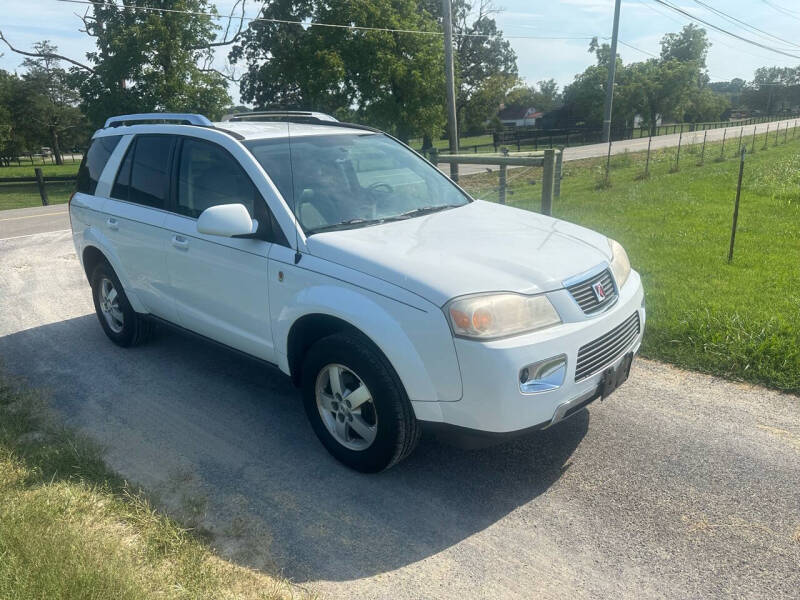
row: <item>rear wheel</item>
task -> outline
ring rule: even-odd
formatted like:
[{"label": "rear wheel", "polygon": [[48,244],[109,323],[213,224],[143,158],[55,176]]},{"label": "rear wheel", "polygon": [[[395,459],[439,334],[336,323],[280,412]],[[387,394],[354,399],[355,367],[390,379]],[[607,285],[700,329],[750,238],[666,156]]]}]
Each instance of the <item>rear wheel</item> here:
[{"label": "rear wheel", "polygon": [[95,267],[91,279],[94,304],[99,321],[106,335],[116,344],[125,347],[141,344],[151,336],[154,325],[145,318],[134,311],[128,300],[120,281],[111,267],[107,262],[102,262]]},{"label": "rear wheel", "polygon": [[420,428],[399,378],[383,356],[368,339],[353,333],[337,333],[319,341],[310,349],[303,364],[302,381],[304,404],[308,417],[317,436],[332,455],[351,468],[364,472],[376,472],[389,468],[410,454],[420,437]]}]

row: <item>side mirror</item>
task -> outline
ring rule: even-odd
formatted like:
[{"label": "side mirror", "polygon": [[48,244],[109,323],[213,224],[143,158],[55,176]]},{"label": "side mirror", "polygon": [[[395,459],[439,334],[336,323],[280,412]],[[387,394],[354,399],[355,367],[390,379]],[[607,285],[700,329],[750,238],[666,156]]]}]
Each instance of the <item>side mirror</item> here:
[{"label": "side mirror", "polygon": [[204,234],[228,237],[252,234],[255,229],[253,220],[243,204],[225,204],[209,207],[201,213],[197,221],[197,231]]}]

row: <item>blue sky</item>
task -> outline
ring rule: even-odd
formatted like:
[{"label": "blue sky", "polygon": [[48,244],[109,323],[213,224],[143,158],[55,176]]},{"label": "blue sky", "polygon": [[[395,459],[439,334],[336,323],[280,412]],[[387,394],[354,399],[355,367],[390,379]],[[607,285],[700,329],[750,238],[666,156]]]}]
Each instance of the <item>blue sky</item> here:
[{"label": "blue sky", "polygon": [[[495,0],[496,6],[502,10],[495,17],[517,52],[520,75],[530,83],[553,77],[562,86],[570,82],[576,74],[594,61],[587,51],[589,39],[525,39],[532,37],[568,37],[585,38],[610,36],[613,13],[613,0]],[[92,47],[91,39],[78,31],[81,22],[74,13],[84,11],[86,6],[49,0],[0,0],[0,28],[15,45],[28,49],[37,40],[48,39],[57,44],[64,54],[81,59]],[[658,54],[660,38],[667,32],[677,31],[690,20],[650,0],[622,0],[620,39],[645,52]],[[796,66],[800,61],[751,46],[713,31],[708,31],[712,44],[708,64],[712,80],[728,80],[734,77],[751,78],[755,69],[763,65]],[[754,26],[787,40],[800,40],[800,8],[795,0],[770,0],[770,2],[798,12],[796,19],[780,13],[762,0],[702,0]],[[754,33],[722,20],[691,0],[670,0],[686,11],[767,45],[787,47],[782,42],[760,38]],[[1,47],[0,68],[13,71],[19,68],[22,58]],[[621,44],[619,52],[625,63],[647,59],[648,55]],[[216,4],[223,14],[234,0],[218,0]],[[217,57],[217,67],[225,63],[225,51]],[[255,3],[251,0],[249,14],[255,13]],[[800,47],[789,52],[800,56]],[[237,90],[231,89],[232,95],[238,98]]]}]

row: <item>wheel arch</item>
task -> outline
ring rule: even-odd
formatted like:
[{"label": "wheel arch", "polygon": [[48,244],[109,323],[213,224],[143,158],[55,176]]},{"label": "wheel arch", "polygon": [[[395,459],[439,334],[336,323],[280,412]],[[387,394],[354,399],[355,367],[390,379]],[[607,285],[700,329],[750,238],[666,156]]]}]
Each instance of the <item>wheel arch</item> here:
[{"label": "wheel arch", "polygon": [[368,335],[356,326],[344,319],[327,313],[315,312],[306,314],[300,317],[292,324],[287,337],[287,359],[291,378],[294,384],[299,386],[302,378],[302,366],[304,358],[309,349],[318,341],[336,333],[347,332],[363,338],[384,360],[402,385],[402,382],[390,360],[376,342]]},{"label": "wheel arch", "polygon": [[121,283],[128,299],[135,311],[141,313],[146,313],[147,311],[141,303],[129,284],[126,272],[122,267],[118,258],[103,242],[103,238],[95,234],[94,236],[84,235],[85,240],[80,255],[85,274],[90,284],[92,272],[101,261],[105,261],[114,271]]},{"label": "wheel arch", "polygon": [[82,263],[87,280],[91,283],[91,276],[96,266],[102,262],[108,262],[110,263],[105,255],[97,246],[92,245],[88,245],[83,249],[82,256]]}]

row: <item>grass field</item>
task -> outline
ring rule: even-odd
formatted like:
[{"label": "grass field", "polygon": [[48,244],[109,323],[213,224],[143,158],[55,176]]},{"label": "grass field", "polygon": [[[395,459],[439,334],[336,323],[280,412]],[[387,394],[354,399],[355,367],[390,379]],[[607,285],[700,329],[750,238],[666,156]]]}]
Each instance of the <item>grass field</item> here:
[{"label": "grass field", "polygon": [[[0,183],[0,210],[36,206],[41,206],[41,197],[36,183],[31,181],[26,183]],[[51,182],[46,184],[49,204],[57,204],[67,202],[75,187],[74,182]],[[69,176],[76,175],[79,167],[78,163],[61,165],[47,165],[41,166],[44,177],[53,176]],[[34,167],[27,165],[20,166],[0,167],[0,178],[31,177],[35,176]]]},{"label": "grass field", "polygon": [[100,450],[90,440],[57,424],[49,417],[42,396],[19,388],[0,374],[0,598],[11,600],[43,599],[78,600],[138,600],[146,598],[181,599],[282,599],[305,597],[285,582],[222,560],[198,534],[193,533],[156,511],[141,492],[131,487],[105,466]]},{"label": "grass field", "polygon": [[[728,265],[727,257],[739,162],[735,156],[739,141],[728,142],[725,160],[720,161],[720,144],[707,144],[704,165],[699,167],[700,145],[683,147],[679,171],[675,172],[676,151],[672,149],[652,154],[649,178],[643,179],[644,154],[626,154],[613,157],[609,188],[603,185],[605,160],[597,159],[565,163],[560,198],[554,199],[554,216],[597,229],[620,241],[628,251],[633,266],[641,273],[646,289],[648,320],[642,354],[688,368],[765,385],[800,394],[800,139],[791,140],[791,131],[787,143],[781,134],[777,148],[772,134],[764,150],[765,136],[759,136],[746,160],[734,260]],[[541,169],[509,169],[510,190],[508,203],[534,210],[539,210]],[[479,198],[497,200],[497,174],[462,177],[462,184]]]}]

